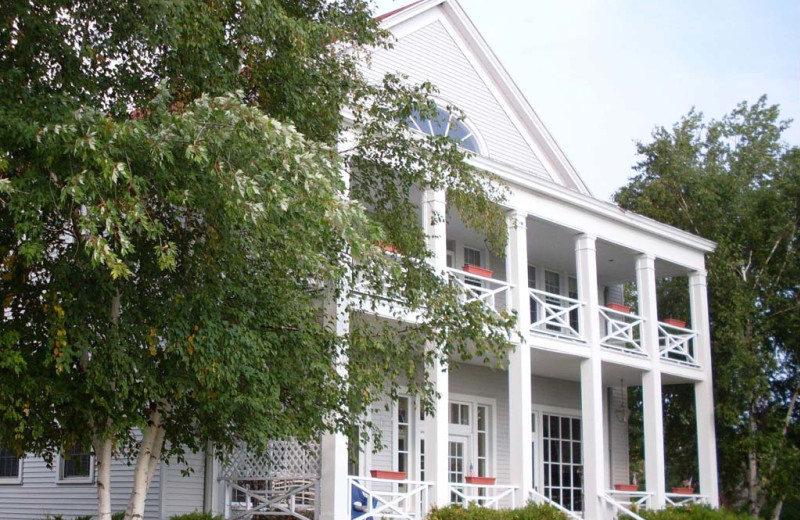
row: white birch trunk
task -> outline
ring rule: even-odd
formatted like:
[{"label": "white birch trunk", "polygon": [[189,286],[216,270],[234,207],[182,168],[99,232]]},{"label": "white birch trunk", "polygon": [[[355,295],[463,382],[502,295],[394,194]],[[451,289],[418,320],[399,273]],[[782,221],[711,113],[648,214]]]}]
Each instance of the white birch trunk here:
[{"label": "white birch trunk", "polygon": [[164,437],[160,411],[156,409],[151,412],[148,426],[144,431],[135,467],[133,486],[124,518],[126,520],[143,520],[146,495],[160,455]]},{"label": "white birch trunk", "polygon": [[101,440],[97,439],[93,439],[92,443],[95,455],[96,471],[96,479],[98,510],[98,520],[111,520],[110,472],[112,452],[112,443],[110,439]]}]

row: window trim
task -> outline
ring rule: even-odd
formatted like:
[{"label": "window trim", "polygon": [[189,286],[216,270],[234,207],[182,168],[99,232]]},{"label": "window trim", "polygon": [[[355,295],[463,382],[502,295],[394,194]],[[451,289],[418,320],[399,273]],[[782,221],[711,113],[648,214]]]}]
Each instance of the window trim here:
[{"label": "window trim", "polygon": [[64,467],[64,463],[66,459],[63,454],[63,450],[58,452],[56,459],[56,483],[69,485],[74,484],[95,484],[95,458],[90,448],[87,452],[90,455],[89,472],[88,476],[64,477],[63,473]]},{"label": "window trim", "polygon": [[22,484],[24,463],[25,457],[17,457],[18,469],[17,476],[0,476],[0,485],[18,485]]}]

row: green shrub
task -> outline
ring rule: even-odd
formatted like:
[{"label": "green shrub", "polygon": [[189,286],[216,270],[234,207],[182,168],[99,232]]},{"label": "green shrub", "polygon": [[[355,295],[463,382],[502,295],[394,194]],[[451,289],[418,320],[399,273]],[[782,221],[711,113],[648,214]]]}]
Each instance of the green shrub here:
[{"label": "green shrub", "polygon": [[493,510],[475,506],[467,508],[455,505],[432,510],[427,517],[428,520],[569,520],[564,514],[553,507],[544,505],[529,504],[522,508],[510,510]]},{"label": "green shrub", "polygon": [[[740,513],[736,513],[718,509],[714,509],[707,506],[689,505],[681,507],[668,507],[662,510],[641,510],[636,513],[646,520],[754,520],[754,518],[746,514]],[[631,518],[626,516],[622,518],[627,520]]]},{"label": "green shrub", "polygon": [[112,514],[111,520],[123,520],[126,512],[122,511],[121,512],[117,512]]},{"label": "green shrub", "polygon": [[176,515],[170,517],[170,520],[224,520],[223,516],[215,515],[210,514],[212,513],[201,513],[196,511],[191,513]]}]

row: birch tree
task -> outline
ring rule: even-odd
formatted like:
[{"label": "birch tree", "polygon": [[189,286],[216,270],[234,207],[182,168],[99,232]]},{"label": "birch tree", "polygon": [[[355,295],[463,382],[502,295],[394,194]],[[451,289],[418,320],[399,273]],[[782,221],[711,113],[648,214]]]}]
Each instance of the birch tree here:
[{"label": "birch tree", "polygon": [[[798,391],[800,387],[800,303],[800,263],[798,225],[800,218],[800,149],[782,142],[782,134],[790,123],[780,120],[779,110],[763,97],[753,104],[742,103],[721,120],[706,121],[701,114],[693,111],[671,128],[657,128],[651,141],[637,145],[642,159],[636,167],[637,174],[614,197],[622,206],[716,241],[718,247],[708,258],[710,311],[720,473],[723,496],[728,504],[744,506],[754,516],[770,511],[778,519],[786,497],[797,497],[796,476],[798,469]],[[689,307],[683,296],[674,298],[677,315]],[[663,294],[679,294],[672,281],[663,282]],[[676,399],[672,404],[679,406],[686,399]],[[667,450],[680,449],[673,442]]]},{"label": "birch tree", "polygon": [[[429,412],[435,394],[426,377],[436,358],[484,356],[503,360],[513,316],[491,314],[479,302],[465,303],[462,293],[429,267],[423,232],[409,195],[416,189],[446,189],[453,206],[501,252],[504,246],[503,189],[468,166],[458,145],[442,137],[411,135],[404,126],[409,113],[434,116],[433,85],[411,85],[396,76],[370,86],[358,72],[368,48],[390,44],[364,1],[129,1],[109,6],[76,0],[2,3],[0,45],[0,444],[20,454],[36,454],[52,463],[56,454],[76,444],[92,448],[95,459],[99,519],[110,519],[110,466],[113,459],[132,460],[136,477],[124,518],[142,519],[147,490],[159,462],[215,442],[221,455],[243,440],[256,452],[276,437],[312,440],[329,431],[369,430],[365,408],[382,394],[394,395],[402,382]],[[400,311],[425,309],[417,323],[401,327],[353,318],[349,335],[339,336],[320,316],[325,300],[354,297],[355,279]],[[335,361],[345,354],[351,361],[349,374],[337,373]],[[392,243],[403,255],[387,258],[380,243]],[[342,172],[354,171],[351,197]]]}]

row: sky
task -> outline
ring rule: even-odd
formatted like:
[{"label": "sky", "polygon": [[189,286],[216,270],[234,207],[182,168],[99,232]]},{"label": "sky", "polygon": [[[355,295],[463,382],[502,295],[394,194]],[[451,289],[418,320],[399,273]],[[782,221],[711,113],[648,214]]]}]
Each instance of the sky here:
[{"label": "sky", "polygon": [[[719,119],[742,101],[755,102],[764,93],[771,104],[780,104],[782,119],[800,119],[800,1],[791,0],[460,0],[461,5],[595,196],[605,201],[633,175],[632,167],[637,161],[635,142],[648,141],[655,126],[670,127],[694,107],[708,118]],[[784,135],[785,142],[800,146],[800,121],[795,121]],[[377,0],[377,14],[408,4],[410,0]]]}]

